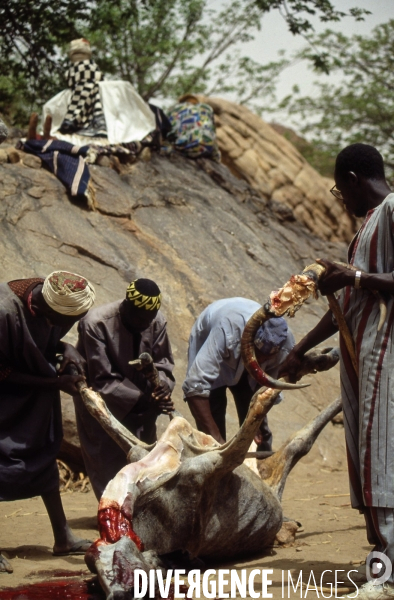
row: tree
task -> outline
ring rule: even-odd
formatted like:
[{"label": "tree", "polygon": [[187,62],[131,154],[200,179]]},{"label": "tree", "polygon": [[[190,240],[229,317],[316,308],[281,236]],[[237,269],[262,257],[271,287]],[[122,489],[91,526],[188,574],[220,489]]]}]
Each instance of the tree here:
[{"label": "tree", "polygon": [[[275,81],[282,70],[290,65],[290,61],[283,58],[268,64],[262,64],[242,55],[239,51],[234,51],[234,47],[251,40],[260,28],[263,15],[273,9],[279,9],[292,33],[306,36],[313,29],[309,17],[316,14],[324,21],[337,21],[349,14],[359,20],[368,12],[358,8],[352,9],[347,13],[335,10],[330,0],[231,0],[225,3],[221,10],[210,9],[207,0],[119,0],[109,3],[105,0],[98,0],[92,11],[91,19],[85,33],[98,49],[98,62],[105,71],[130,81],[146,100],[158,95],[173,98],[180,94],[194,91],[208,93],[233,93],[239,102],[249,102],[258,94],[272,97],[275,87]],[[316,65],[325,66],[324,61],[316,56],[311,57]]]},{"label": "tree", "polygon": [[[356,35],[349,38],[340,34],[328,31],[314,39],[314,44],[329,63],[330,73],[339,74],[335,82],[329,81],[317,82],[318,93],[313,97],[302,97],[297,89],[282,104],[292,117],[296,116],[305,123],[301,131],[312,136],[316,145],[334,156],[345,145],[356,142],[368,143],[377,147],[384,155],[387,166],[394,172],[394,19],[373,29],[370,37]],[[303,56],[308,58],[310,49],[303,51]]]},{"label": "tree", "polygon": [[[253,0],[232,0],[227,2],[220,11],[209,8],[207,0],[121,0],[109,3],[105,0],[99,0],[91,14],[91,20],[84,33],[95,47],[95,57],[104,72],[131,82],[146,100],[157,96],[173,99],[182,94],[189,92],[217,93],[242,91],[247,95],[251,94],[252,72],[259,80],[259,84],[254,86],[257,90],[267,80],[272,79],[271,66],[260,65],[256,62],[242,56],[239,51],[234,51],[234,46],[250,41],[261,26],[262,11]],[[272,65],[272,69],[277,71],[286,65],[286,60],[282,59]]]},{"label": "tree", "polygon": [[58,0],[54,3],[50,0],[9,0],[0,3],[0,108],[1,112],[23,114],[25,110],[43,102],[62,83],[64,59],[60,56],[60,48],[78,34],[76,23],[88,15],[86,3],[81,0]]},{"label": "tree", "polygon": [[[1,5],[0,63],[5,79],[0,80],[0,102],[10,101],[9,112],[16,109],[11,102],[13,93],[20,99],[21,109],[39,105],[49,96],[51,91],[63,85],[65,43],[74,37],[83,35],[92,42],[97,62],[105,73],[131,82],[146,100],[158,96],[172,100],[182,93],[197,92],[233,93],[237,100],[251,103],[256,94],[273,96],[276,76],[291,63],[282,56],[278,61],[265,65],[243,56],[239,49],[242,44],[252,39],[260,29],[262,16],[274,8],[281,11],[292,33],[306,35],[313,29],[309,17],[315,13],[324,21],[337,20],[345,16],[344,12],[335,10],[330,0],[227,0],[220,9],[211,9],[209,0],[94,0],[83,4],[81,0],[61,0],[55,3],[45,0],[11,0]],[[348,14],[360,20],[366,11],[352,9]]]}]

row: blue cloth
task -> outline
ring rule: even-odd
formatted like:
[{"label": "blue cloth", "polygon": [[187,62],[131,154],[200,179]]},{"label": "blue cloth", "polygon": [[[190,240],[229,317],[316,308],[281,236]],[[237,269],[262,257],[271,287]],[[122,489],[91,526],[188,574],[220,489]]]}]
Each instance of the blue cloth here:
[{"label": "blue cloth", "polygon": [[[244,370],[244,366],[241,357],[241,337],[248,319],[261,307],[257,302],[240,297],[218,300],[209,305],[200,315],[194,324],[189,338],[188,363],[186,377],[182,387],[185,398],[197,395],[208,398],[211,391],[222,386],[232,387],[238,383]],[[295,343],[292,331],[288,329],[286,337],[279,351],[270,357],[261,365],[264,370],[273,377],[277,377],[279,370],[279,366],[285,359]],[[253,390],[256,386],[256,382],[250,377],[248,382]]]},{"label": "blue cloth", "polygon": [[89,149],[89,145],[83,146],[74,146],[67,142],[56,140],[28,140],[19,146],[26,152],[33,154],[39,157],[51,172],[55,174],[58,178],[68,189],[72,196],[85,195],[90,177],[89,169],[84,159]]},{"label": "blue cloth", "polygon": [[255,336],[254,341],[255,346],[265,355],[270,355],[278,352],[287,338],[288,332],[288,326],[286,321],[283,317],[268,319],[258,330]]}]

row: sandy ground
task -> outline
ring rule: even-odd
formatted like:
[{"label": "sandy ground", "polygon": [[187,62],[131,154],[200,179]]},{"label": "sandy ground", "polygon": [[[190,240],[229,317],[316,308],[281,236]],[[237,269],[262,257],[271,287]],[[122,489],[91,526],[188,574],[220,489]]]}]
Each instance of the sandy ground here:
[{"label": "sandy ground", "polygon": [[[312,570],[319,587],[321,572],[331,569],[332,573],[326,573],[323,580],[325,588],[335,581],[334,571],[339,569],[338,580],[347,582],[346,573],[365,558],[370,549],[365,536],[363,517],[349,507],[348,482],[346,470],[336,471],[301,462],[293,471],[288,481],[283,501],[285,515],[302,522],[302,530],[297,536],[295,544],[290,547],[275,547],[265,556],[242,562],[215,566],[215,568],[239,569],[272,569],[273,573],[268,576],[273,582],[268,588],[273,598],[296,598],[305,597],[305,586],[301,597],[299,587],[296,594],[287,588],[289,570],[294,581],[302,569],[303,581],[306,585],[310,577],[313,586]],[[1,574],[1,587],[16,587],[57,577],[64,572],[72,572],[81,577],[89,575],[82,556],[56,558],[51,555],[52,537],[48,519],[40,497],[27,500],[1,504],[1,545],[13,564],[14,574]],[[97,536],[96,519],[97,504],[93,492],[83,493],[66,493],[62,496],[67,516],[73,529],[82,536],[93,540]],[[322,598],[320,587],[319,596],[310,588],[306,598]],[[260,578],[256,576],[256,591],[261,591]],[[282,593],[282,571],[285,584]],[[327,598],[330,593],[323,590]],[[22,595],[24,600],[30,597]]]}]

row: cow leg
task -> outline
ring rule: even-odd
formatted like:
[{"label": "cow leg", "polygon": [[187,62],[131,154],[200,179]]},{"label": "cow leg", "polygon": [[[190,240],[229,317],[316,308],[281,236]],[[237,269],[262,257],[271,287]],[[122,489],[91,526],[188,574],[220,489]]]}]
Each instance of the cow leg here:
[{"label": "cow leg", "polygon": [[30,117],[29,124],[28,132],[27,136],[27,140],[35,140],[37,137],[37,133],[38,117],[38,113],[32,113]]},{"label": "cow leg", "polygon": [[[280,391],[269,388],[265,390],[262,388],[255,393],[252,399],[246,419],[234,437],[220,448],[221,462],[217,469],[217,473],[221,475],[223,471],[232,471],[243,462],[255,435],[259,428],[262,421],[274,404],[277,397]],[[337,349],[327,348],[320,351],[313,350],[312,352],[306,354],[297,374],[297,380],[309,373],[314,373],[327,370],[335,366],[339,359],[339,354]]]},{"label": "cow leg", "polygon": [[136,455],[133,460],[138,460],[148,453],[154,446],[154,444],[150,445],[144,443],[135,436],[114,417],[107,407],[102,397],[96,392],[86,387],[86,383],[81,385],[80,390],[81,399],[88,410],[99,422],[102,427],[110,436],[122,449],[129,458],[133,459],[133,450],[136,450]]},{"label": "cow leg", "polygon": [[342,402],[340,396],[337,399],[299,431],[289,440],[274,454],[270,457],[264,460],[258,461],[258,470],[261,477],[277,495],[281,499],[288,474],[301,458],[308,453],[319,434],[332,418],[342,410]]}]

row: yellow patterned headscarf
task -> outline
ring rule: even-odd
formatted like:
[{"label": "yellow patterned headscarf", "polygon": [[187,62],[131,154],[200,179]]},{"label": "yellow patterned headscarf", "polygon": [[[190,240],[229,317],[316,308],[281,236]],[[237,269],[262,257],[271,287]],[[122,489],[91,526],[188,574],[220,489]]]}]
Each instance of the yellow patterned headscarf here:
[{"label": "yellow patterned headscarf", "polygon": [[140,308],[149,311],[159,310],[161,305],[161,295],[160,291],[156,296],[147,295],[138,290],[136,286],[139,281],[145,281],[143,280],[138,280],[138,279],[131,282],[127,289],[126,294],[126,299],[132,303],[136,308]]}]

